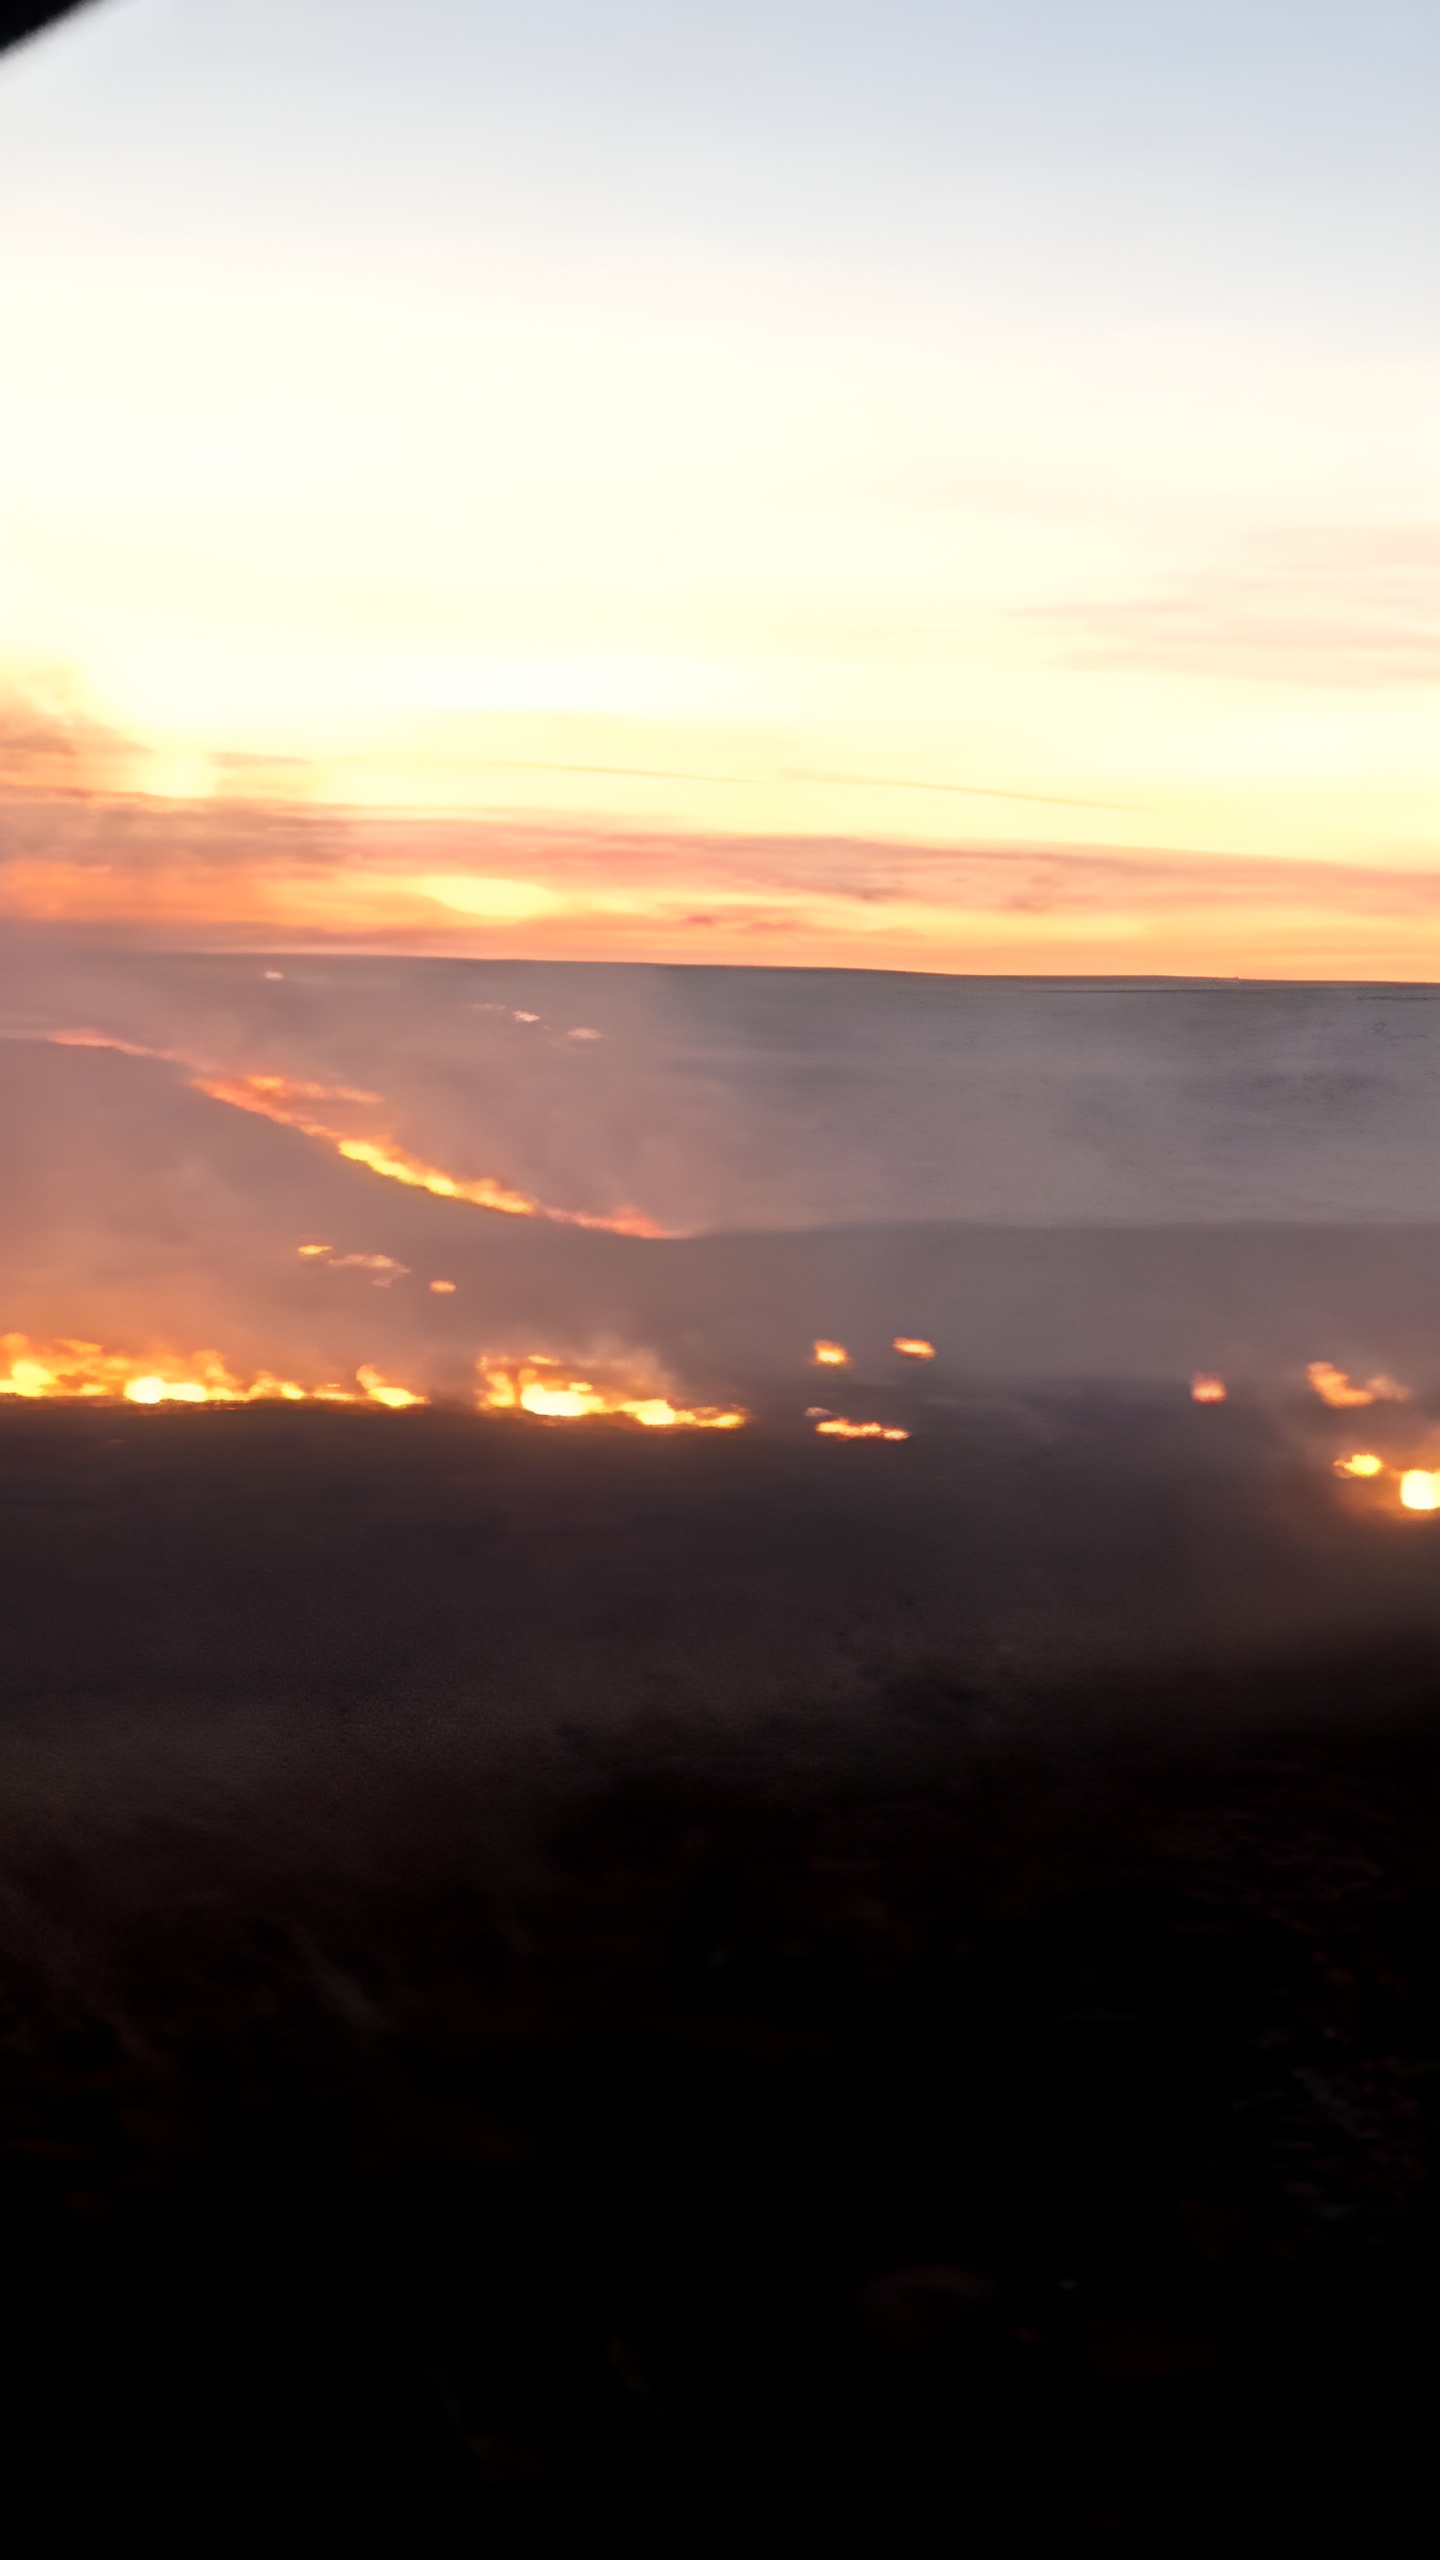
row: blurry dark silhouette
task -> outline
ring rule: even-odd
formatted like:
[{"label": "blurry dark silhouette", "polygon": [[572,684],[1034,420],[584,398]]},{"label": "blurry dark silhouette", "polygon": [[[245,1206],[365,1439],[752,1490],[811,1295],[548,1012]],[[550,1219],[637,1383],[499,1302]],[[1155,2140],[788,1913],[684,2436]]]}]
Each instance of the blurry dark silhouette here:
[{"label": "blurry dark silhouette", "polygon": [[0,50],[8,49],[25,41],[51,24],[82,6],[93,5],[93,0],[49,0],[49,6],[35,0],[0,0]]}]

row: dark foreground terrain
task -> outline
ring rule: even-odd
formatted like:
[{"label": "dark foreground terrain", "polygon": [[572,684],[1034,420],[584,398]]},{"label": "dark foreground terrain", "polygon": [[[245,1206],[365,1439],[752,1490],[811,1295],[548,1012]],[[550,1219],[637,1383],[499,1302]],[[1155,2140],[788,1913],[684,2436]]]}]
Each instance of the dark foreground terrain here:
[{"label": "dark foreground terrain", "polygon": [[1075,1393],[936,1410],[907,1445],[839,1447],[778,1430],[687,1441],[422,1413],[0,1411],[6,1802],[3,1816],[5,2477],[18,2548],[335,2549],[357,2540],[415,2554],[860,2548],[885,2553],[1428,2547],[1436,2262],[1428,2150],[1440,2062],[1436,1943],[1440,1522],[1398,1520],[1336,1486],[1317,1420]]}]

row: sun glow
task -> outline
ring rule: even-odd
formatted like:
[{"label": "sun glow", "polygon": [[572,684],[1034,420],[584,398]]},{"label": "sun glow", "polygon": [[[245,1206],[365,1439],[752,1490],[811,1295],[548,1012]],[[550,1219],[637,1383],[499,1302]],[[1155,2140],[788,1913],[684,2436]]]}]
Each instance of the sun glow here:
[{"label": "sun glow", "polygon": [[264,1370],[247,1379],[237,1375],[218,1352],[124,1354],[73,1337],[40,1343],[21,1333],[0,1336],[0,1395],[35,1401],[123,1401],[150,1408],[164,1404],[235,1405],[272,1401],[363,1405],[368,1402],[397,1409],[429,1402],[423,1394],[389,1383],[376,1368],[360,1368],[353,1384],[329,1383],[307,1386]]},{"label": "sun glow", "polygon": [[415,880],[416,889],[443,906],[463,914],[490,921],[523,921],[553,912],[563,902],[555,892],[535,882],[487,876],[453,875],[426,875]]},{"label": "sun glow", "polygon": [[652,1375],[611,1371],[606,1380],[599,1365],[587,1364],[587,1374],[548,1355],[535,1354],[521,1359],[482,1357],[477,1363],[477,1403],[482,1411],[523,1412],[540,1419],[568,1421],[600,1416],[629,1420],[643,1427],[729,1430],[741,1427],[750,1419],[744,1409],[677,1405],[667,1393],[656,1392],[660,1382]]}]

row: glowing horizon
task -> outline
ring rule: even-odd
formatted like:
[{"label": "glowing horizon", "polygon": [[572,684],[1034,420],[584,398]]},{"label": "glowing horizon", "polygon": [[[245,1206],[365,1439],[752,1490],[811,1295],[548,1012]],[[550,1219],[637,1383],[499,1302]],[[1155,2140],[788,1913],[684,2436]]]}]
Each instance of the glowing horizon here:
[{"label": "glowing horizon", "polygon": [[1414,0],[1154,16],[1133,0],[1020,0],[1001,27],[969,0],[878,13],[701,0],[375,5],[133,1],[64,24],[0,72],[11,391],[1,500],[0,765],[16,845],[0,877],[0,913],[171,938],[335,939],[390,948],[915,968],[1292,976],[1440,976],[1434,882],[1440,534],[1423,190],[1434,185],[1422,108],[1433,29]]}]

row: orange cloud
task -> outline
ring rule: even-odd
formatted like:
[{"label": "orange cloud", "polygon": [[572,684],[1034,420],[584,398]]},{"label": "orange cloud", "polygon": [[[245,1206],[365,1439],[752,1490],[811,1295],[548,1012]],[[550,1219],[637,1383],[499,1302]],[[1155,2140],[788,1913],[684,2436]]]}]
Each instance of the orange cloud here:
[{"label": "orange cloud", "polygon": [[1174,576],[1142,596],[1108,603],[1044,608],[1033,617],[1073,631],[1073,663],[1343,687],[1433,683],[1440,674],[1440,527],[1383,525],[1287,531],[1258,539],[1238,558]]},{"label": "orange cloud", "polygon": [[627,825],[160,801],[24,790],[8,795],[8,854],[0,863],[0,914],[150,947],[340,948],[486,956],[881,968],[991,974],[1123,974],[1416,980],[1440,976],[1440,880],[1432,872],[1052,843],[931,845],[858,837],[740,836]]},{"label": "orange cloud", "polygon": [[31,680],[23,684],[0,685],[0,789],[84,799],[123,790],[132,775],[138,752],[133,743],[82,710],[65,680]]}]

